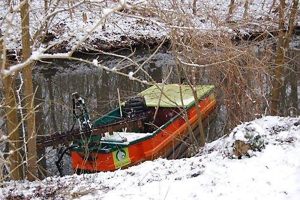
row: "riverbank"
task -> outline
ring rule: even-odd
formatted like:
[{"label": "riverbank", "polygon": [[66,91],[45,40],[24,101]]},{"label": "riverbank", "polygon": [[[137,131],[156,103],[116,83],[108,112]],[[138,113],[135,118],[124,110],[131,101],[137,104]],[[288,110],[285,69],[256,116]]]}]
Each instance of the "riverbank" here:
[{"label": "riverbank", "polygon": [[[213,1],[205,0],[197,3],[197,12],[193,15],[193,10],[192,1],[188,0],[170,3],[169,1],[159,1],[155,3],[151,1],[128,1],[125,7],[117,12],[111,13],[104,21],[102,17],[107,14],[118,5],[118,2],[110,0],[98,2],[96,1],[76,2],[69,4],[62,2],[57,5],[50,5],[46,12],[42,1],[34,0],[30,2],[30,30],[33,41],[33,51],[47,48],[49,52],[53,53],[66,52],[70,51],[74,46],[78,45],[77,52],[104,51],[111,51],[117,49],[139,45],[156,45],[168,40],[173,31],[179,29],[183,30],[192,29],[204,34],[212,34],[219,37],[223,35],[229,35],[236,38],[246,38],[264,33],[276,33],[277,29],[278,5],[272,5],[273,0],[255,0],[249,3],[246,17],[244,4],[238,1],[234,7],[232,15],[228,15],[229,9],[229,1],[225,0],[219,0]],[[0,18],[4,20],[1,24],[1,29],[7,49],[11,52],[19,51],[21,48],[21,39],[20,18],[18,12],[10,13],[7,4],[3,0],[0,4]],[[185,21],[183,24],[179,21]]]}]

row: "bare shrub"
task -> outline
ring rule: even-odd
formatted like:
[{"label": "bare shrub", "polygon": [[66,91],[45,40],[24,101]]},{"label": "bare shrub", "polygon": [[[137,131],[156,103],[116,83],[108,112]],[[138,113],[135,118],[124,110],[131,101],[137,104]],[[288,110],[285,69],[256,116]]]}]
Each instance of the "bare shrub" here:
[{"label": "bare shrub", "polygon": [[[199,27],[199,19],[195,20],[193,13],[183,6],[174,6],[170,3],[167,11],[160,9],[156,1],[153,5],[157,10],[153,10],[161,20],[169,24],[171,48],[178,65],[189,75],[190,81],[200,84],[214,84],[217,88],[217,93],[221,112],[225,115],[222,120],[224,121],[225,130],[229,130],[241,122],[251,120],[266,113],[268,105],[268,97],[270,81],[269,68],[271,64],[273,40],[263,35],[258,35],[250,40],[242,35],[236,34],[236,30],[247,25],[242,21],[235,24],[233,30],[228,26],[221,26],[223,20],[221,15],[217,16],[200,10],[197,14],[202,16],[206,23],[208,20],[213,26],[207,29]],[[202,7],[210,8],[203,3]],[[180,11],[176,9],[180,7]]]}]

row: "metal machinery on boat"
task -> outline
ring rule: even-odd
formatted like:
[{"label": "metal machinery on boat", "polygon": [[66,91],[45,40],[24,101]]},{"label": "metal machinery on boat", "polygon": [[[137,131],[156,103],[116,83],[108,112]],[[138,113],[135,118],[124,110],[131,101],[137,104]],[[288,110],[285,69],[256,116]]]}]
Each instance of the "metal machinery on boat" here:
[{"label": "metal machinery on boat", "polygon": [[[56,142],[70,145],[72,164],[73,169],[77,171],[93,172],[102,171],[111,171],[137,164],[146,160],[151,160],[160,157],[167,157],[176,158],[176,154],[181,152],[177,150],[191,130],[195,130],[199,123],[209,119],[216,106],[216,100],[214,94],[214,86],[210,85],[200,85],[193,88],[188,85],[169,84],[165,85],[159,84],[150,87],[124,103],[110,112],[90,123],[89,117],[86,113],[85,107],[81,107],[81,113],[78,121],[83,125],[79,129],[44,137],[39,140],[45,146],[49,146]],[[81,104],[77,104],[73,109],[80,108]],[[77,94],[75,100],[79,100]]]}]

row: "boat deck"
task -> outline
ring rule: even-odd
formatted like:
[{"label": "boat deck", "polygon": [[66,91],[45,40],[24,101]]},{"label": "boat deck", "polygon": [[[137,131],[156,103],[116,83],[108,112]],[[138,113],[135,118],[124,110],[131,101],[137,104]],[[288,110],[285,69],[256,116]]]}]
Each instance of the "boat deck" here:
[{"label": "boat deck", "polygon": [[[183,152],[185,147],[181,145],[189,137],[189,133],[198,126],[198,119],[205,120],[211,113],[215,109],[216,103],[215,97],[213,92],[214,86],[208,85],[195,87],[196,93],[195,95],[189,86],[171,84],[169,85],[162,85],[161,87],[153,86],[143,91],[138,95],[144,97],[147,110],[143,110],[146,117],[141,120],[141,124],[136,127],[127,126],[127,130],[122,128],[107,132],[102,136],[91,137],[87,145],[83,141],[73,148],[72,154],[72,165],[74,169],[86,170],[91,172],[98,171],[110,171],[134,165],[146,160],[152,160],[159,157],[175,157]],[[126,113],[127,106],[125,109],[116,108],[102,117],[97,119],[93,124],[96,127],[116,123],[116,119],[121,119],[123,112]],[[137,103],[133,101],[131,103],[133,107],[137,105],[141,106]],[[201,114],[198,114],[197,106]],[[197,94],[197,98],[193,97]]]},{"label": "boat deck", "polygon": [[107,144],[111,143],[116,144],[128,145],[133,142],[139,141],[140,140],[145,139],[150,136],[152,135],[152,133],[148,133],[126,132],[113,132],[113,134],[111,135],[108,133],[106,133],[104,137],[101,138],[101,142],[103,143],[107,143]]}]

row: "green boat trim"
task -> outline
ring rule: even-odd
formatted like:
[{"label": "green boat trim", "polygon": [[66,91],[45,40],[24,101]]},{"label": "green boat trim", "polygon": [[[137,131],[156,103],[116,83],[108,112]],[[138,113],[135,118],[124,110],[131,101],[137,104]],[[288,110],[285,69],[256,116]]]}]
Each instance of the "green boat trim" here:
[{"label": "green boat trim", "polygon": [[[147,107],[157,107],[158,104],[161,107],[173,108],[182,107],[177,105],[181,98],[180,89],[181,87],[183,99],[186,99],[184,106],[187,111],[189,109],[195,105],[195,100],[192,93],[190,86],[174,84],[162,86],[165,95],[160,95],[161,93],[159,89],[155,86],[153,86],[138,94],[145,97]],[[106,153],[110,153],[119,149],[124,148],[137,143],[142,142],[151,138],[155,136],[163,130],[181,116],[182,116],[182,113],[178,113],[167,122],[161,126],[153,132],[149,133],[135,133],[138,134],[143,134],[146,136],[129,142],[121,142],[103,141],[100,136],[93,136],[90,138],[88,143],[99,143],[99,146],[90,146],[89,149],[90,152]],[[93,122],[93,126],[96,127],[114,122],[121,118],[120,111],[121,109],[117,108],[103,116],[97,119]],[[214,85],[204,85],[196,87],[197,97],[199,101],[209,96],[214,89]],[[78,145],[80,146],[74,148],[74,150],[79,152],[84,151],[82,145]],[[160,103],[154,98],[158,96],[156,95],[163,96]],[[82,144],[82,141],[77,141],[77,144]],[[170,101],[171,98],[175,98],[175,101]],[[177,95],[171,95],[175,91]],[[188,100],[192,98],[193,102]]]}]

